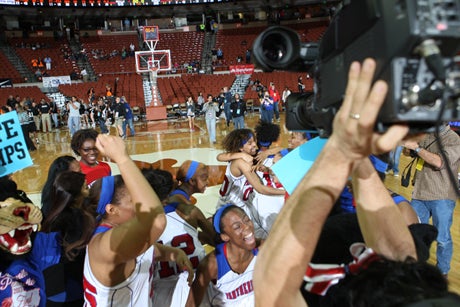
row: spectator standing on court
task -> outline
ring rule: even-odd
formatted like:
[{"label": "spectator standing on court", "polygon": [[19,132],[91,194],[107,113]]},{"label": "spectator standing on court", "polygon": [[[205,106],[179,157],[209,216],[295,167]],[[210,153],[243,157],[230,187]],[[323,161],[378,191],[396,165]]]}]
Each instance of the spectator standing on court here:
[{"label": "spectator standing on court", "polygon": [[49,104],[51,109],[51,118],[54,124],[54,128],[56,129],[59,127],[58,112],[58,107],[56,101],[51,96]]},{"label": "spectator standing on court", "polygon": [[130,132],[130,136],[134,136],[135,135],[135,131],[133,121],[133,113],[131,108],[124,95],[123,97],[122,95],[121,100],[125,108],[125,120],[123,123],[123,135],[126,136],[127,136],[127,125],[129,128]]},{"label": "spectator standing on court", "polygon": [[[35,124],[35,131],[39,132],[40,130],[40,118],[41,120],[40,111],[40,105],[33,101],[31,111],[33,115],[33,120]],[[37,145],[39,142],[39,140],[36,136],[36,141]]]},{"label": "spectator standing on court", "polygon": [[224,112],[225,114],[227,127],[229,127],[230,122],[232,118],[231,110],[230,106],[233,99],[231,92],[230,92],[228,87],[227,86],[223,88],[224,98]]},{"label": "spectator standing on court", "polygon": [[280,95],[273,82],[270,82],[270,86],[268,90],[271,98],[272,98],[273,102],[273,105],[274,109],[273,109],[276,120],[278,123],[280,120],[279,105],[280,99]]},{"label": "spectator standing on court", "polygon": [[281,96],[283,107],[282,105],[281,109],[286,106],[287,100],[289,96],[291,93],[291,92],[288,86],[287,85],[283,91],[282,96],[282,98]]},{"label": "spectator standing on court", "polygon": [[70,134],[71,138],[73,136],[76,131],[80,130],[80,104],[76,96],[72,96],[71,100],[67,103],[66,107],[69,113],[68,116],[68,127]]},{"label": "spectator standing on court", "polygon": [[41,116],[42,128],[43,133],[50,132],[52,131],[51,117],[50,112],[51,114],[51,108],[49,104],[44,100],[46,99],[41,99],[40,105],[39,108]]},{"label": "spectator standing on court", "polygon": [[304,85],[302,76],[299,76],[298,79],[298,91],[299,93],[303,93],[305,89],[305,85]]},{"label": "spectator standing on court", "polygon": [[192,96],[190,96],[187,98],[186,105],[186,115],[188,119],[189,127],[190,131],[194,131],[194,126],[195,126],[194,122],[195,114],[195,104],[194,104]]},{"label": "spectator standing on court", "polygon": [[[413,140],[404,142],[403,146],[408,149],[413,151],[418,157],[417,164],[417,170],[415,174],[415,181],[411,203],[422,223],[428,223],[431,216],[434,225],[438,230],[436,257],[437,259],[437,266],[447,279],[453,252],[453,244],[450,230],[453,220],[453,215],[458,195],[458,188],[457,171],[460,165],[460,137],[452,130],[448,124],[445,124],[440,127],[439,140],[436,142],[434,133],[428,134],[419,142]],[[449,168],[455,174],[455,181],[450,181]],[[445,156],[441,153],[441,149],[444,152]]]},{"label": "spectator standing on court", "polygon": [[207,101],[203,104],[203,113],[205,114],[206,126],[208,131],[210,144],[215,144],[216,142],[216,128],[217,114],[219,111],[218,103],[214,100],[212,95],[208,93],[207,97]]},{"label": "spectator standing on court", "polygon": [[245,125],[244,118],[244,116],[246,112],[246,103],[241,99],[239,94],[235,92],[234,98],[232,101],[230,106],[231,110],[232,118],[234,125],[234,129],[243,129]]}]

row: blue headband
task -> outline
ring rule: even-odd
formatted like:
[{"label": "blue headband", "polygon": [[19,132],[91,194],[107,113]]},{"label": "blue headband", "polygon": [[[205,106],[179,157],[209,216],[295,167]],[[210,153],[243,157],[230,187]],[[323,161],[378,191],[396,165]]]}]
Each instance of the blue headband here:
[{"label": "blue headband", "polygon": [[265,142],[259,141],[259,143],[261,146],[268,147],[271,145],[271,142]]},{"label": "blue headband", "polygon": [[191,161],[190,165],[188,169],[185,177],[184,182],[187,182],[192,178],[196,171],[199,165],[199,162],[195,161]]},{"label": "blue headband", "polygon": [[111,202],[114,195],[114,186],[115,188],[114,181],[115,176],[107,176],[102,178],[102,184],[101,189],[100,196],[97,208],[96,210],[99,216],[102,216],[105,212],[106,205],[110,203]]},{"label": "blue headband", "polygon": [[242,140],[242,145],[240,146],[244,146],[249,140],[249,139],[253,137],[252,133],[250,133],[249,132],[248,137],[246,140]]},{"label": "blue headband", "polygon": [[226,208],[227,208],[233,204],[231,204],[229,203],[219,208],[216,212],[213,219],[213,224],[215,231],[219,234],[221,234],[220,223],[221,218],[222,214]]},{"label": "blue headband", "polygon": [[375,156],[374,155],[370,155],[369,157],[373,165],[377,172],[384,173],[387,169],[388,165],[389,164],[384,162]]}]

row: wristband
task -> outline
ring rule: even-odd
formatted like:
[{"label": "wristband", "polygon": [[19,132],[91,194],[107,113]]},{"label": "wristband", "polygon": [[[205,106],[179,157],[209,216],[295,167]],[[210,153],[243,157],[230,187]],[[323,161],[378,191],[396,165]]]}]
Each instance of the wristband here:
[{"label": "wristband", "polygon": [[424,148],[418,147],[415,149],[414,150],[416,154],[420,154],[418,153]]}]

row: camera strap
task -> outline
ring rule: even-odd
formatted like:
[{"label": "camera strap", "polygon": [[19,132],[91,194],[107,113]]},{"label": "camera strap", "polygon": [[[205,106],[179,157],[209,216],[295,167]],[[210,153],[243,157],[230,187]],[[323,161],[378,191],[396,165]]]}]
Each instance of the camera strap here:
[{"label": "camera strap", "polygon": [[[414,164],[419,158],[418,155],[416,158],[415,156],[404,169],[402,173],[401,180],[401,185],[405,187],[408,187],[412,173],[412,167]],[[436,140],[436,139],[429,144],[425,147],[424,148],[425,150],[429,148]],[[411,183],[413,186],[415,183],[415,173]],[[416,166],[417,164],[416,170],[419,164],[417,161]]]}]

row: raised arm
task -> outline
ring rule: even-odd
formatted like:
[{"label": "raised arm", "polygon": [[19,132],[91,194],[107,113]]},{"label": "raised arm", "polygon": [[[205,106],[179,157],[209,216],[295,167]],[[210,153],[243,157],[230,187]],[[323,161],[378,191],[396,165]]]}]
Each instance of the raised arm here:
[{"label": "raised arm", "polygon": [[229,153],[221,153],[217,155],[216,159],[220,162],[228,162],[233,160],[242,159],[248,163],[252,163],[254,158],[250,155],[246,153],[242,152],[234,153],[227,152]]},{"label": "raised arm", "polygon": [[377,253],[385,256],[390,259],[404,261],[409,256],[417,260],[417,256],[414,242],[400,209],[395,204],[389,192],[382,182],[369,159],[364,159],[356,168],[353,174],[353,191],[359,223],[366,245],[371,248]]},{"label": "raised arm", "polygon": [[122,263],[135,258],[156,242],[166,226],[166,220],[162,204],[161,202],[137,166],[131,159],[127,153],[123,140],[117,137],[100,134],[96,141],[96,145],[101,154],[110,158],[117,163],[127,189],[131,197],[132,203],[135,204],[134,213],[134,217],[126,222],[116,227],[100,236],[100,241],[97,245],[101,252],[101,256],[114,263]]},{"label": "raised arm", "polygon": [[355,161],[366,159],[372,153],[376,154],[390,151],[404,136],[409,129],[404,126],[393,126],[383,135],[374,134],[375,120],[386,95],[387,85],[381,81],[376,82],[371,91],[371,84],[375,68],[375,61],[368,59],[361,65],[355,61],[351,66],[348,77],[348,83],[343,103],[334,120],[333,133],[310,170],[301,181],[282,209],[257,259],[254,277],[254,286],[257,306],[306,306],[299,290],[307,267],[310,261],[326,218],[346,183],[348,177],[352,172]]}]

